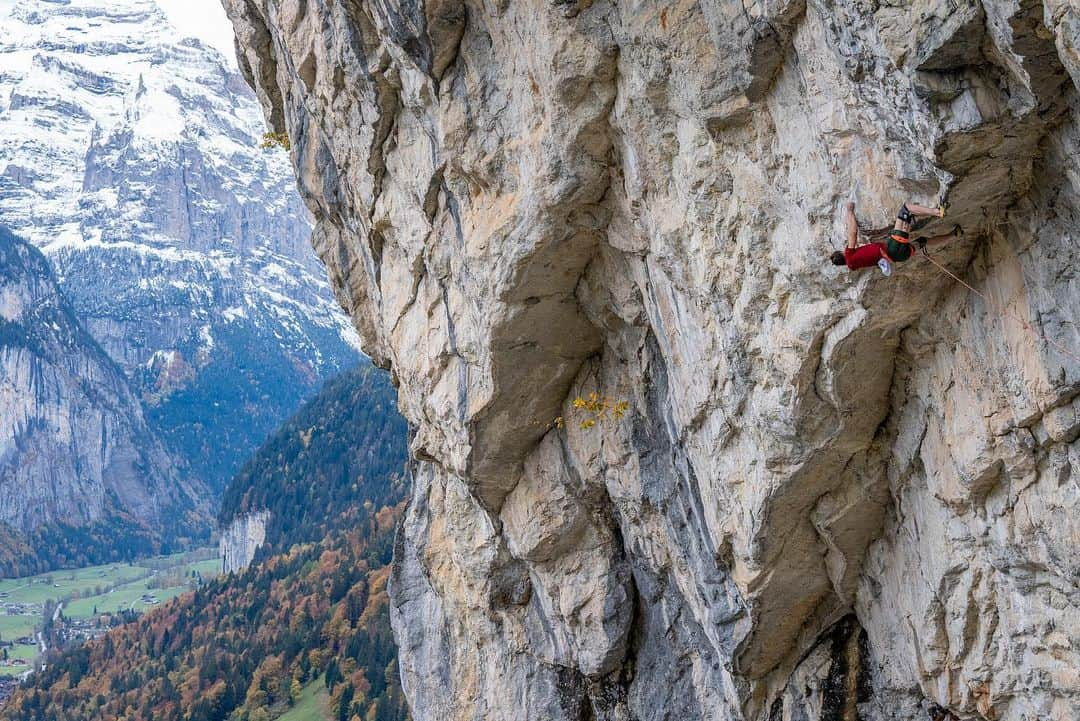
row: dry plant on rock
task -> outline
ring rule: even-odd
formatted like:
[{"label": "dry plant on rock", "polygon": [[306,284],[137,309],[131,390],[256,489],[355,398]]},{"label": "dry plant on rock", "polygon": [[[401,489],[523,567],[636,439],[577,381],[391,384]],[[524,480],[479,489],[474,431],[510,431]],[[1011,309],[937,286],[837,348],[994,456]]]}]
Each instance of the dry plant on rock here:
[{"label": "dry plant on rock", "polygon": [[[584,416],[579,422],[579,427],[584,430],[594,427],[598,423],[609,419],[616,421],[620,420],[626,413],[629,407],[629,402],[625,400],[613,400],[594,391],[585,397],[577,396],[572,403],[572,408],[575,414]],[[565,427],[565,419],[562,415],[554,420],[554,425],[559,428]]]},{"label": "dry plant on rock", "polygon": [[264,149],[272,149],[277,147],[281,147],[287,151],[291,149],[291,143],[288,134],[270,131],[263,135],[260,147]]}]

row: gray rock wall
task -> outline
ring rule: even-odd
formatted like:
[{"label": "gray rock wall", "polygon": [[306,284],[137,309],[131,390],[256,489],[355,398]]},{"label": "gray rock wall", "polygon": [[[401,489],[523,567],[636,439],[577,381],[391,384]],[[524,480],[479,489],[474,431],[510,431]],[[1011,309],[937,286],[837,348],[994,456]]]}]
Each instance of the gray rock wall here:
[{"label": "gray rock wall", "polygon": [[[1080,10],[1063,1],[771,2],[379,2],[224,0],[236,30],[243,68],[275,130],[288,132],[301,189],[316,219],[314,242],[371,355],[396,373],[403,412],[414,426],[415,489],[397,546],[391,589],[403,680],[417,719],[1071,719],[1080,715],[1076,466],[1080,417],[1077,266]],[[922,257],[901,265],[891,278],[833,268],[826,255],[843,244],[843,207],[852,199],[866,227],[886,225],[906,198],[930,205],[944,194],[952,201],[950,217],[925,228],[935,234],[961,222],[968,233],[933,256],[984,295],[971,294]]]},{"label": "gray rock wall", "polygon": [[219,556],[222,562],[222,573],[242,571],[250,565],[257,550],[265,542],[266,526],[270,515],[268,511],[259,511],[244,514],[234,519],[228,526],[223,529],[219,541]]}]

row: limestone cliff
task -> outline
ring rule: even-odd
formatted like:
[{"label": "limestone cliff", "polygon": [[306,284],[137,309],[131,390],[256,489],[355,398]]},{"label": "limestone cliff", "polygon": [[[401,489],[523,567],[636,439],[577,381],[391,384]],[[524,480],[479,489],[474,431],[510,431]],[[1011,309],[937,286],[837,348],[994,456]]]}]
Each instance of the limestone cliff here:
[{"label": "limestone cliff", "polygon": [[[314,242],[371,355],[396,374],[403,411],[414,427],[415,489],[396,550],[392,592],[403,680],[417,719],[1073,719],[1080,716],[1080,497],[1075,470],[1080,452],[1080,353],[1077,225],[1080,220],[1080,9],[1069,0],[734,1],[224,0],[236,28],[241,65],[275,131],[288,132],[301,189],[316,219]],[[866,226],[886,225],[906,197],[930,204],[945,194],[952,216],[926,232],[963,224],[968,234],[935,256],[993,302],[967,291],[921,257],[902,265],[892,277],[835,269],[825,257],[842,242],[842,206],[853,199]],[[572,401],[595,392],[608,409],[598,421]]]},{"label": "limestone cliff", "polygon": [[270,515],[268,511],[256,511],[243,514],[235,518],[222,530],[219,542],[219,556],[221,560],[223,573],[237,572],[247,568],[254,558],[256,551],[265,542],[266,528]]}]

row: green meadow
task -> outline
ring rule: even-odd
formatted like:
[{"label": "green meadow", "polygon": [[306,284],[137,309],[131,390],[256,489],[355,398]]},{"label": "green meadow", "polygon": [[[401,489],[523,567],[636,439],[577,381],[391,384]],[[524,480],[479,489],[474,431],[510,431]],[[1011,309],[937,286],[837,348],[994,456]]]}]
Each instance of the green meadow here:
[{"label": "green meadow", "polygon": [[[63,602],[62,613],[66,619],[90,619],[98,615],[126,610],[145,612],[193,588],[193,572],[198,572],[205,581],[218,574],[221,565],[213,549],[199,549],[191,552],[154,557],[130,563],[110,564],[53,572],[25,578],[0,579],[0,640],[9,641],[32,635],[42,627],[47,604],[51,607]],[[34,660],[38,651],[37,646],[17,644],[8,648],[8,659]],[[27,670],[24,666],[6,665],[0,660],[0,675],[17,675]]]},{"label": "green meadow", "polygon": [[305,685],[299,697],[291,708],[282,715],[278,717],[276,721],[328,721],[331,717],[329,706],[329,697],[323,677],[318,677]]}]

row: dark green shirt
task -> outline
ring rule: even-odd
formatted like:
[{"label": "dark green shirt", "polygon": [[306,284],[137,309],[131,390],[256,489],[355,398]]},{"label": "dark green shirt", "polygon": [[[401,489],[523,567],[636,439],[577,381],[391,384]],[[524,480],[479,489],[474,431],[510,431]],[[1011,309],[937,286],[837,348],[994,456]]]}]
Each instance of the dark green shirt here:
[{"label": "dark green shirt", "polygon": [[910,243],[901,243],[890,236],[887,241],[886,246],[886,250],[889,258],[895,262],[902,262],[908,260],[911,256],[913,251]]}]

